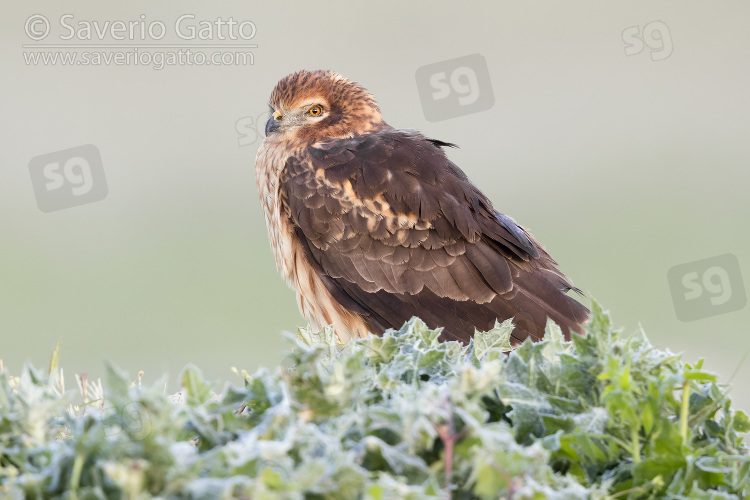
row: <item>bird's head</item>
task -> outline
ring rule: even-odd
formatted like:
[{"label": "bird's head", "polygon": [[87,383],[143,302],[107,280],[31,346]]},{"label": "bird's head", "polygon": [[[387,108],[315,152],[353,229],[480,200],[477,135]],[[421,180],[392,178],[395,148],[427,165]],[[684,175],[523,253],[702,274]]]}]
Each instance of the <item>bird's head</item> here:
[{"label": "bird's head", "polygon": [[278,82],[272,93],[269,104],[271,116],[266,124],[265,131],[267,137],[272,136],[290,140],[316,140],[330,138],[342,138],[374,132],[387,126],[381,117],[380,110],[374,98],[364,87],[332,71],[307,71],[303,70],[289,75]]}]

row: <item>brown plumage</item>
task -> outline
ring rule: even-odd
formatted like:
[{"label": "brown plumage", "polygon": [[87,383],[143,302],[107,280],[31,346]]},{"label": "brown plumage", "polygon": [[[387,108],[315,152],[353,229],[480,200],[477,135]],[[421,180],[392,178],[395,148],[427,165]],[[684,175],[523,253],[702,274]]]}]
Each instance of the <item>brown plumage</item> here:
[{"label": "brown plumage", "polygon": [[271,94],[270,106],[273,114],[266,126],[266,138],[256,157],[256,178],[277,267],[296,293],[301,312],[317,329],[331,323],[342,340],[399,327],[411,317],[419,316],[431,327],[444,327],[441,338],[468,342],[476,329],[489,330],[496,320],[515,319],[514,341],[542,338],[547,317],[559,323],[567,337],[571,331],[581,332],[589,311],[565,293],[573,288],[536,240],[510,218],[496,211],[489,200],[442,151],[451,144],[427,138],[415,131],[394,129],[383,121],[377,103],[364,88],[330,71],[299,71],[281,80]]}]

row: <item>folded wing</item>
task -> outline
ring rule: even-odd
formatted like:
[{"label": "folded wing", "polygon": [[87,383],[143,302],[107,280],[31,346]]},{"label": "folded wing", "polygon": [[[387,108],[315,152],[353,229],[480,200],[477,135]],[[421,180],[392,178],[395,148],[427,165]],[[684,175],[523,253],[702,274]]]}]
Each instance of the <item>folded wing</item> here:
[{"label": "folded wing", "polygon": [[492,204],[446,156],[441,148],[450,145],[407,131],[389,130],[348,139],[326,140],[306,149],[303,154],[289,159],[281,176],[281,200],[311,263],[335,300],[362,316],[375,333],[400,326],[412,316],[419,316],[432,327],[444,327],[443,338],[468,342],[476,329],[487,330],[497,321],[515,317],[514,340],[542,337],[547,316],[559,323],[565,333],[580,331],[589,314],[585,307],[564,293],[572,288],[548,254],[515,221],[493,209]]}]

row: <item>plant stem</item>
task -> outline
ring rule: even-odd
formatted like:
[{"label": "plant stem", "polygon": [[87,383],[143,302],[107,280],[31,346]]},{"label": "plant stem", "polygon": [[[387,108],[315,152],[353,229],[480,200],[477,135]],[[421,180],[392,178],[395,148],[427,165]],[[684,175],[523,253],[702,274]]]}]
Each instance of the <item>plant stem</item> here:
[{"label": "plant stem", "polygon": [[81,474],[84,463],[84,456],[80,454],[76,454],[74,461],[72,473],[71,478],[71,498],[75,500],[78,498],[78,488]]},{"label": "plant stem", "polygon": [[632,426],[631,429],[632,450],[633,462],[636,464],[640,463],[640,452],[639,431],[640,423]]},{"label": "plant stem", "polygon": [[681,408],[680,421],[680,433],[682,437],[683,445],[687,443],[688,417],[689,402],[690,390],[689,381],[686,379],[683,383],[683,391]]}]

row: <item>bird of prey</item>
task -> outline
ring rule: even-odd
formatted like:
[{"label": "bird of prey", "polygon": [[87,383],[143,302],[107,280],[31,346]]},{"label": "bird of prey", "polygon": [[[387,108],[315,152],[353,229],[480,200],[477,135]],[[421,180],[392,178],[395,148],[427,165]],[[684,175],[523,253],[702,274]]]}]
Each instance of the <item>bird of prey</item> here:
[{"label": "bird of prey", "polygon": [[432,328],[443,327],[440,339],[468,342],[476,331],[490,330],[497,320],[514,319],[513,344],[529,337],[535,340],[542,338],[548,317],[557,323],[567,337],[588,320],[588,309],[565,293],[574,288],[557,268],[556,263],[530,233],[493,207],[492,203],[446,155],[443,149],[455,145],[426,137],[417,131],[396,129],[386,123],[373,96],[360,85],[330,71],[299,71],[280,80],[272,91],[266,137],[256,156],[256,179],[277,269],[296,293],[299,309],[315,329],[332,324],[341,342],[399,327],[416,315]]}]

